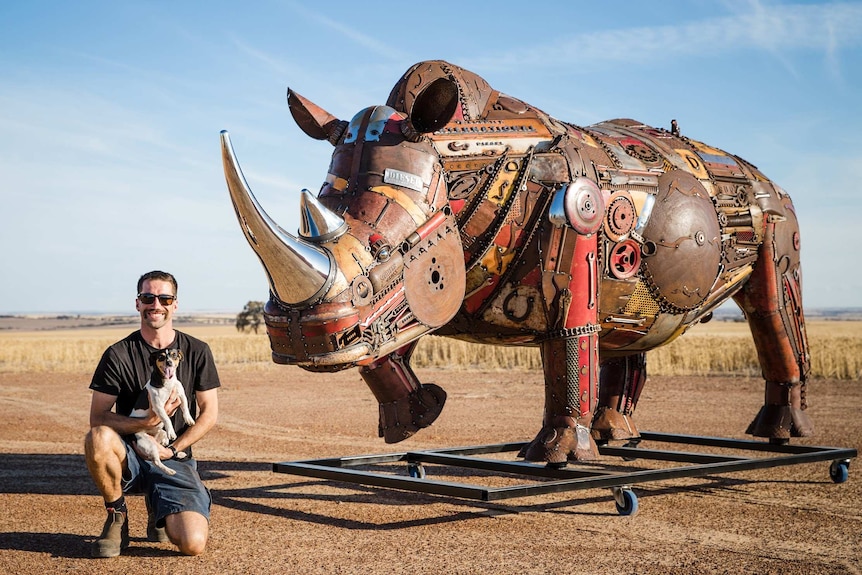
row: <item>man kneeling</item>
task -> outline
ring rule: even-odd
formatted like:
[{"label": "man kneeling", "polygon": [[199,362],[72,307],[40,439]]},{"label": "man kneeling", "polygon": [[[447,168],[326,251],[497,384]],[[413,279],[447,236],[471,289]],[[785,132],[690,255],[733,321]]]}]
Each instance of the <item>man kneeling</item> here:
[{"label": "man kneeling", "polygon": [[[203,552],[208,539],[211,498],[197,471],[197,464],[192,455],[192,445],[205,436],[217,421],[219,378],[209,345],[173,328],[172,322],[177,306],[177,283],[172,275],[159,270],[142,275],[137,284],[136,308],[140,315],[140,329],[106,349],[95,372],[90,387],[93,391],[90,412],[90,429],[85,440],[85,455],[88,469],[105,502],[107,516],[102,533],[93,545],[93,556],[98,557],[115,557],[129,545],[128,513],[124,493],[143,493],[148,511],[147,537],[152,541],[172,541],[185,555],[197,555]],[[174,391],[166,401],[165,410],[172,418],[177,437],[169,446],[160,445],[150,436],[141,435],[140,441],[154,441],[148,449],[139,449],[135,442],[135,433],[152,431],[162,421],[149,404],[145,387],[153,373],[150,358],[154,351],[178,349],[185,359],[179,364],[177,377],[183,384],[195,425],[189,427],[177,411],[181,401]],[[149,459],[154,453],[174,474],[166,473]],[[149,409],[147,416],[138,419],[129,416],[136,409]]]}]

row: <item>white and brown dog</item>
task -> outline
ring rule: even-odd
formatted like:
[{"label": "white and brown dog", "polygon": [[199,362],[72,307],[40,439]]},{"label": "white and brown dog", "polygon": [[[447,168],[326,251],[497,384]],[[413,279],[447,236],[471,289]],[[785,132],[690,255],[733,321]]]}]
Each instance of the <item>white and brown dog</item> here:
[{"label": "white and brown dog", "polygon": [[[178,348],[153,352],[150,357],[150,362],[153,367],[152,377],[145,387],[148,395],[149,404],[152,409],[161,419],[161,423],[156,430],[149,434],[153,436],[157,442],[164,446],[169,445],[177,436],[170,418],[165,409],[165,405],[173,390],[176,390],[180,403],[180,407],[184,421],[188,425],[196,424],[190,413],[187,399],[183,386],[176,376],[176,370],[183,357],[182,353]],[[160,459],[158,447],[147,437],[148,433],[139,431],[135,435],[138,449],[144,456],[148,460],[168,474],[173,476],[176,472],[164,465]],[[131,417],[143,417],[147,415],[147,409],[136,409],[131,413]],[[185,452],[178,452],[176,456],[185,457]]]}]

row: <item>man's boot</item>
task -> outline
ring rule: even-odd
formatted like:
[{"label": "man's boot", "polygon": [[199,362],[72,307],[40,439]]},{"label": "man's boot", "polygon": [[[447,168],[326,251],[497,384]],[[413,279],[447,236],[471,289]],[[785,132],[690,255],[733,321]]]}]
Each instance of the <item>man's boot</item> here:
[{"label": "man's boot", "polygon": [[148,516],[147,527],[147,540],[155,542],[167,542],[169,539],[164,526],[160,527],[156,527],[156,519],[149,500],[149,496],[144,496]]},{"label": "man's boot", "polygon": [[93,543],[92,555],[95,557],[103,558],[119,556],[122,550],[129,546],[129,532],[127,514],[122,512],[116,511],[112,508],[107,509],[108,514],[101,534],[97,540]]}]

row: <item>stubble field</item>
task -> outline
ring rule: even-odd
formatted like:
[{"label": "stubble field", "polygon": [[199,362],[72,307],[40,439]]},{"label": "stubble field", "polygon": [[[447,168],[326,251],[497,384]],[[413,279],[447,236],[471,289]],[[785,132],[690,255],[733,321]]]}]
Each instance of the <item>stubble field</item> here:
[{"label": "stubble field", "polygon": [[[439,421],[402,444],[391,446],[376,437],[377,404],[354,369],[326,375],[268,363],[265,336],[246,336],[248,362],[226,356],[232,328],[179,327],[212,342],[222,376],[219,425],[196,449],[202,475],[213,494],[212,529],[208,550],[198,558],[179,557],[171,545],[145,541],[145,511],[141,497],[130,497],[132,545],[125,556],[104,560],[89,559],[89,545],[102,526],[104,509],[84,466],[81,441],[86,430],[90,374],[104,346],[130,332],[132,328],[0,332],[0,572],[22,574],[67,573],[438,573],[536,573],[695,574],[710,573],[841,574],[862,572],[862,488],[855,459],[847,483],[833,484],[825,462],[634,485],[641,511],[633,517],[618,516],[608,488],[485,502],[360,486],[272,473],[272,462],[530,440],[540,427],[543,397],[540,371],[510,367],[506,369],[421,367],[416,370],[423,381],[439,383],[450,395]],[[657,375],[655,368],[636,413],[643,430],[742,438],[762,399],[762,382],[755,376]],[[862,392],[857,373],[852,377],[829,376],[812,379],[808,396],[817,436],[793,443],[860,448],[862,428],[858,415]],[[24,368],[25,357],[8,353],[19,340],[51,364],[42,369]],[[500,480],[495,476],[462,471],[454,480],[481,484]],[[428,465],[429,478],[453,472]],[[624,464],[618,457],[602,461],[609,469]],[[734,339],[739,334],[703,334]]]}]

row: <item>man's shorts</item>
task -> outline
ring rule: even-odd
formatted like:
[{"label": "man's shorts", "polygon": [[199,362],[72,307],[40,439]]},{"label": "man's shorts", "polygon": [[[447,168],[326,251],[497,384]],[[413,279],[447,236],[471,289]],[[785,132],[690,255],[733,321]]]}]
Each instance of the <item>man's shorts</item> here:
[{"label": "man's shorts", "polygon": [[197,462],[190,458],[182,461],[171,459],[162,462],[177,473],[172,476],[167,474],[150,462],[141,458],[134,449],[129,441],[125,441],[127,457],[128,477],[124,471],[122,481],[123,493],[143,493],[149,500],[150,509],[154,512],[157,526],[164,527],[164,518],[168,515],[185,511],[194,511],[209,519],[212,498],[209,491],[204,485],[197,471]]}]

